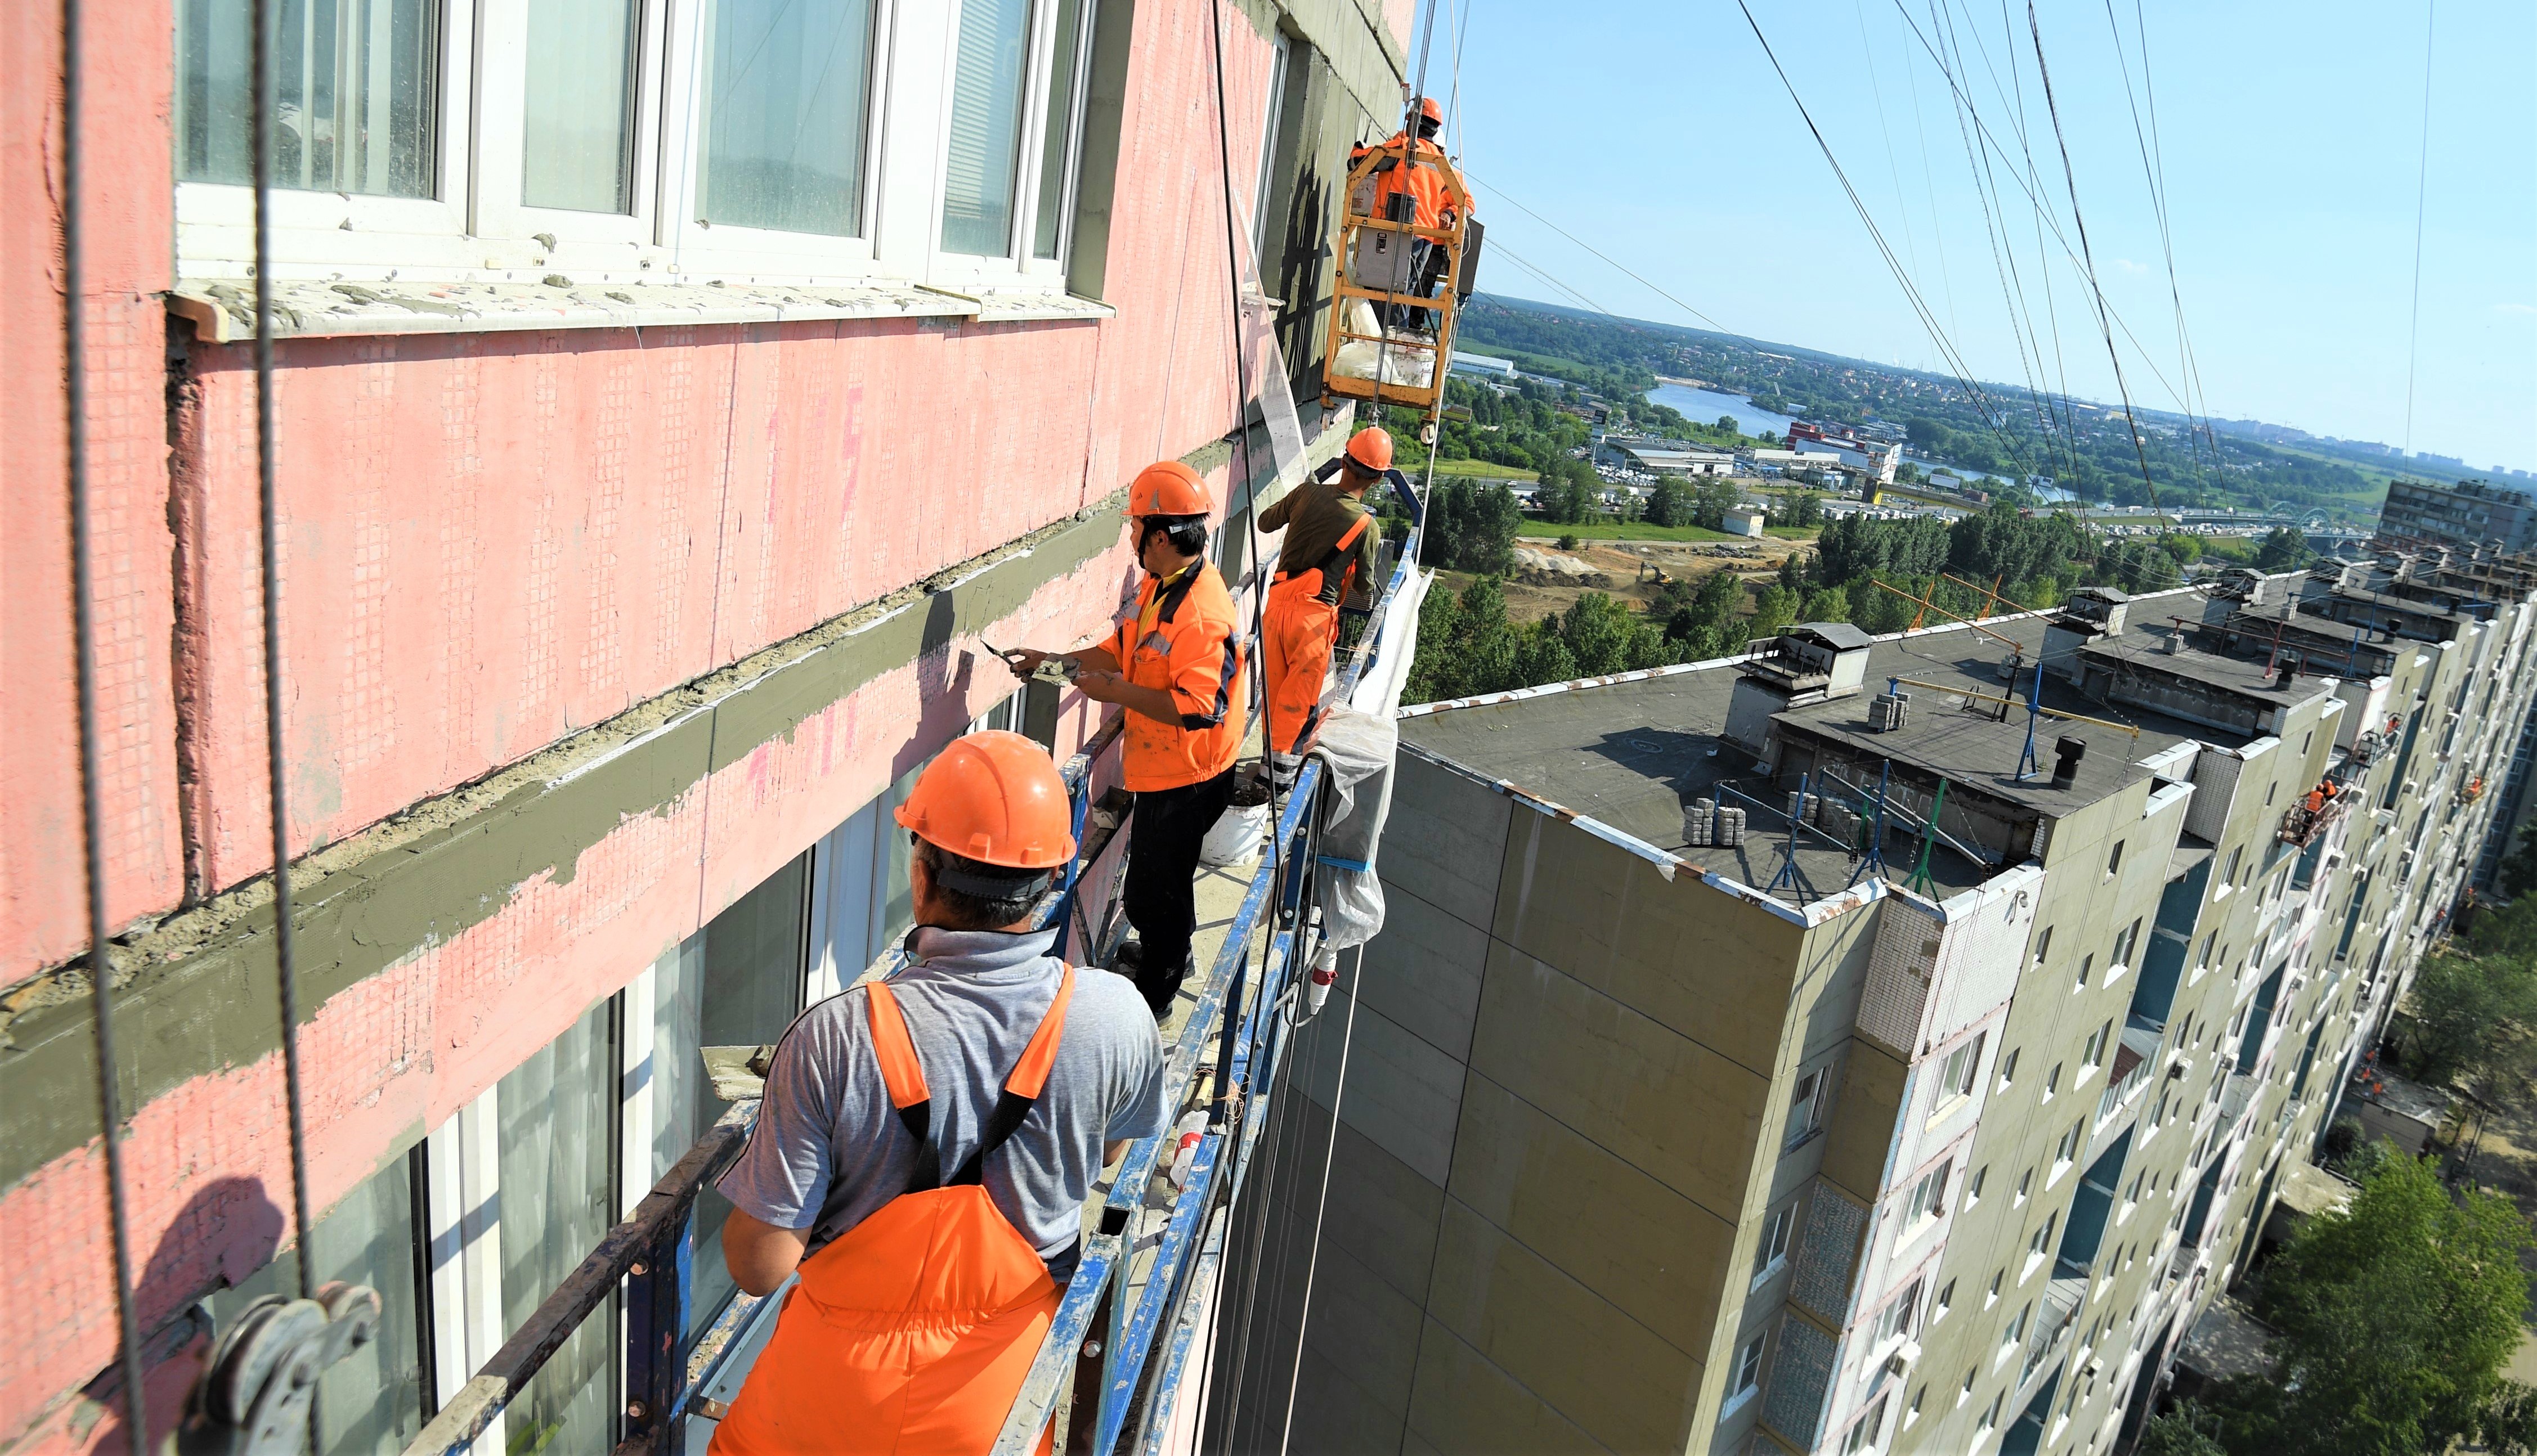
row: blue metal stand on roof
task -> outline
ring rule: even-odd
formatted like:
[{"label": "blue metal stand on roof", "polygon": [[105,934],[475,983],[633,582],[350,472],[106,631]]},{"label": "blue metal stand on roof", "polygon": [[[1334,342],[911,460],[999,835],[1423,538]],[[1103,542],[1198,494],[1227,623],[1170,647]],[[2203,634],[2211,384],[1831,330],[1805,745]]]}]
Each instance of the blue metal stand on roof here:
[{"label": "blue metal stand on roof", "polygon": [[2028,729],[2015,777],[2022,784],[2041,771],[2036,744],[2036,729],[2039,719],[2044,665],[2040,653],[2034,681],[2030,689]]},{"label": "blue metal stand on roof", "polygon": [[1845,887],[1854,886],[1860,878],[1871,873],[1882,879],[1885,868],[1882,847],[1885,824],[1886,792],[1890,777],[1890,760],[1880,762],[1879,784],[1869,803],[1873,810],[1872,824],[1868,831],[1865,852]]},{"label": "blue metal stand on roof", "polygon": [[1800,816],[1807,796],[1810,775],[1801,775],[1797,797],[1800,814],[1789,816],[1788,841],[1781,865],[1766,888],[1766,892],[1775,892],[1784,886],[1803,892],[1811,892],[1812,887],[1804,881],[1794,859],[1794,850],[1800,830]]}]

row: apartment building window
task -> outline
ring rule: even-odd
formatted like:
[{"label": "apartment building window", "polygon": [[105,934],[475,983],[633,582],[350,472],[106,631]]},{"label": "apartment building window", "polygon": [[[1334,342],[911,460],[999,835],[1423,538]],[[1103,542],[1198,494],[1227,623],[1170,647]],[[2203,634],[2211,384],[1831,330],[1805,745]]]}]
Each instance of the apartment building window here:
[{"label": "apartment building window", "polygon": [[1979,1366],[1970,1366],[1962,1383],[1955,1403],[1959,1408],[1972,1397],[1979,1373]]},{"label": "apartment building window", "polygon": [[2090,983],[2093,971],[2093,954],[2083,956],[2077,972],[2075,984],[2077,989],[2085,989]]},{"label": "apartment building window", "polygon": [[2029,1195],[2035,1170],[2030,1168],[2021,1173],[2016,1193],[2012,1201],[2012,1207],[2021,1207]]},{"label": "apartment building window", "polygon": [[[280,10],[276,268],[289,276],[533,281],[559,271],[581,285],[615,282],[769,283],[861,277],[889,265],[936,283],[1061,287],[1080,173],[1094,0],[705,0],[677,6],[633,0],[294,0]],[[250,254],[246,0],[177,0],[177,213],[180,270],[190,275],[240,275]]]},{"label": "apartment building window", "polygon": [[1943,1063],[1939,1080],[1938,1103],[1941,1108],[1972,1095],[1976,1088],[1981,1053],[1986,1034],[1978,1034],[1950,1052]]},{"label": "apartment building window", "polygon": [[2124,841],[2116,841],[2112,848],[2106,869],[2107,876],[2111,877],[2119,872],[2125,846]]},{"label": "apartment building window", "polygon": [[2004,1329],[2001,1348],[2003,1354],[2014,1348],[2023,1340],[2028,1322],[2033,1310],[2033,1302],[2029,1301],[2009,1323]]},{"label": "apartment building window", "polygon": [[2021,1048],[2013,1048],[2008,1050],[2001,1059],[1998,1076],[1998,1089],[2004,1092],[2013,1084],[2019,1061]]},{"label": "apartment building window", "polygon": [[2198,970],[2207,969],[2214,965],[2213,955],[2217,940],[2217,931],[2207,933],[2202,945],[2196,964]]},{"label": "apartment building window", "polygon": [[1916,1280],[1879,1313],[1872,1338],[1876,1345],[1910,1335],[1921,1288],[1920,1281]]},{"label": "apartment building window", "polygon": [[[315,1414],[321,1450],[395,1456],[423,1426],[423,1380],[429,1311],[418,1297],[417,1264],[421,1151],[392,1160],[315,1222],[309,1240],[318,1284],[336,1280],[371,1286],[382,1298],[382,1317],[373,1340],[348,1354],[320,1377]],[[215,1330],[225,1334],[252,1302],[268,1294],[296,1298],[298,1245],[280,1250],[273,1262],[231,1288],[217,1292],[210,1300]]]},{"label": "apartment building window", "polygon": [[1919,1418],[1927,1388],[1925,1383],[1916,1389],[1907,1407],[1901,1423],[1901,1428],[1909,1429]]},{"label": "apartment building window", "polygon": [[1886,1412],[1889,1396],[1880,1394],[1867,1413],[1853,1425],[1843,1447],[1844,1456],[1870,1450],[1879,1431]]},{"label": "apartment building window", "polygon": [[1793,1147],[1813,1133],[1820,1126],[1825,1077],[1823,1069],[1819,1068],[1799,1075],[1792,1091],[1786,1140],[1786,1146]]},{"label": "apartment building window", "polygon": [[2143,922],[2139,918],[2116,936],[2110,958],[2110,973],[2116,973],[2132,964]]},{"label": "apartment building window", "polygon": [[2005,1274],[2004,1268],[1995,1272],[1986,1292],[1984,1307],[1986,1309],[1996,1304],[2001,1297]]},{"label": "apartment building window", "polygon": [[1753,1280],[1758,1283],[1777,1270],[1785,1260],[1791,1237],[1796,1204],[1792,1201],[1767,1215],[1756,1252],[1753,1269]]},{"label": "apartment building window", "polygon": [[[275,23],[275,187],[381,198],[429,200],[435,196],[443,142],[438,67],[441,50],[441,5],[435,0],[305,0],[280,8]],[[176,171],[182,180],[247,185],[252,183],[249,0],[181,0],[176,7]]]},{"label": "apartment building window", "polygon": [[2057,1228],[2057,1210],[2049,1216],[2030,1237],[2028,1252],[2028,1266],[2031,1270],[2038,1262],[2048,1256],[2051,1239]]},{"label": "apartment building window", "polygon": [[1987,1164],[1975,1171],[1967,1181],[1966,1185],[1965,1207],[1972,1208],[1980,1203],[1986,1180]]},{"label": "apartment building window", "polygon": [[2234,886],[2240,883],[2240,871],[2243,864],[2245,846],[2240,845],[2232,848],[2226,869],[2221,877],[2218,889],[2220,894],[2224,894]]},{"label": "apartment building window", "polygon": [[2049,953],[2054,927],[2047,926],[2038,934],[2033,959],[2033,965],[2040,969],[2044,964]]},{"label": "apartment building window", "polygon": [[1756,1335],[1742,1347],[1737,1357],[1726,1409],[1730,1411],[1737,1408],[1757,1389],[1767,1341],[1767,1333]]},{"label": "apartment building window", "polygon": [[[620,1087],[614,1005],[605,1000],[591,1008],[568,1030],[501,1079],[495,1093],[499,1176],[500,1306],[505,1337],[517,1332],[607,1233],[617,1214],[615,1112]],[[591,1318],[576,1329],[504,1412],[507,1442],[513,1450],[605,1453],[614,1445],[618,1350],[613,1318]]]},{"label": "apartment building window", "polygon": [[2053,1173],[2055,1177],[2074,1161],[2082,1145],[2086,1123],[2085,1117],[2075,1121],[2061,1136],[2056,1146],[2053,1163]]},{"label": "apartment building window", "polygon": [[2063,1063],[2056,1063],[2049,1074],[2041,1100],[2048,1103],[2057,1095],[2059,1083],[2063,1069]]},{"label": "apartment building window", "polygon": [[2092,1072],[2102,1065],[2106,1048],[2111,1037],[2111,1019],[2090,1035],[2083,1047],[2082,1066],[2083,1072]]},{"label": "apartment building window", "polygon": [[1944,1216],[1949,1174],[1953,1164],[1950,1160],[1941,1163],[1919,1178],[1907,1198],[1903,1214],[1904,1235],[1909,1236],[1924,1225]]},{"label": "apartment building window", "polygon": [[1955,1279],[1949,1279],[1938,1291],[1933,1300],[1927,1324],[1934,1325],[1946,1315],[1953,1304],[1956,1286]]},{"label": "apartment building window", "polygon": [[1996,1427],[2006,1394],[2004,1390],[1997,1393],[1979,1424],[1978,1433],[1987,1433]]}]

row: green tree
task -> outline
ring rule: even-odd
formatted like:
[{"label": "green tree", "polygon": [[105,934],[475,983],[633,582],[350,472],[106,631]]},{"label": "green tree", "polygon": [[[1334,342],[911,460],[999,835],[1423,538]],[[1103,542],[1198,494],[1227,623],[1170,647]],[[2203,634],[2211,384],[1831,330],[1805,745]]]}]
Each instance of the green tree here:
[{"label": "green tree", "polygon": [[1456,478],[1438,481],[1429,504],[1429,524],[1422,548],[1424,561],[1432,566],[1476,574],[1502,576],[1512,571],[1512,548],[1522,521],[1522,509],[1506,484]]},{"label": "green tree", "polygon": [[1693,506],[1693,523],[1710,530],[1723,529],[1725,512],[1735,507],[1741,500],[1741,490],[1735,485],[1723,477],[1703,477],[1695,487]]},{"label": "green tree", "polygon": [[2502,894],[2515,901],[2537,889],[2537,820],[2522,825],[2513,843],[2513,851],[2498,862],[2496,884]]},{"label": "green tree", "polygon": [[2526,1391],[2502,1378],[2501,1369],[2517,1345],[2529,1294],[2520,1259],[2532,1243],[2528,1224],[2505,1195],[2472,1190],[2454,1199],[2428,1165],[2402,1157],[2387,1159],[2369,1174],[2345,1209],[2313,1215],[2274,1261],[2263,1279],[2259,1310],[2276,1331],[2274,1379],[2230,1381],[2219,1389],[2221,1443],[2239,1456],[2403,1456],[2439,1451],[2526,1409]]},{"label": "green tree", "polygon": [[1948,452],[1952,433],[1945,424],[1935,419],[1923,416],[1914,416],[1906,421],[1907,433],[1913,444],[1933,455],[1942,455]]},{"label": "green tree", "polygon": [[2190,1400],[2179,1403],[2175,1409],[2152,1418],[2144,1424],[2135,1449],[2136,1456],[2231,1456],[2219,1438],[2223,1424],[2221,1416]]},{"label": "green tree", "polygon": [[2425,956],[2404,1003],[2405,1017],[2399,1039],[2409,1073],[2437,1087],[2461,1078],[2478,1079],[2522,1068],[2527,1061],[2528,1028],[2537,1025],[2537,969],[2529,961],[2499,955],[2476,956],[2451,953]]},{"label": "green tree", "polygon": [[1661,527],[1672,527],[1690,524],[1692,513],[1692,498],[1680,479],[1671,475],[1659,475],[1647,501],[1645,518],[1650,524]]},{"label": "green tree", "polygon": [[1740,428],[1734,416],[1722,414],[1717,420],[1714,427],[1720,432],[1731,436],[1740,434]]},{"label": "green tree", "polygon": [[2258,544],[2256,559],[2257,568],[2266,572],[2282,572],[2303,569],[2316,557],[2308,545],[2304,535],[2295,528],[2285,526],[2273,528]]}]

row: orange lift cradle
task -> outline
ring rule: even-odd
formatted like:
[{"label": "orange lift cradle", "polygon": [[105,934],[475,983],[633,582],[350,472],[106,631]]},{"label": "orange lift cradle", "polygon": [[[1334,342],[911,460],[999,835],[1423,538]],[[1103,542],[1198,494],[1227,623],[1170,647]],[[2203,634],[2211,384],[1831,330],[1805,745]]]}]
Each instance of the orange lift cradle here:
[{"label": "orange lift cradle", "polygon": [[[1418,139],[1414,126],[1355,156],[1344,190],[1335,248],[1340,265],[1333,291],[1333,317],[1326,344],[1324,387],[1325,403],[1345,399],[1404,407],[1435,416],[1441,409],[1458,312],[1472,290],[1482,227],[1470,218],[1470,198],[1459,170],[1435,143]],[[1415,168],[1416,177],[1387,182],[1387,173]],[[1435,216],[1422,222],[1419,198],[1430,201]],[[1435,103],[1429,98],[1422,107],[1432,118]]]}]

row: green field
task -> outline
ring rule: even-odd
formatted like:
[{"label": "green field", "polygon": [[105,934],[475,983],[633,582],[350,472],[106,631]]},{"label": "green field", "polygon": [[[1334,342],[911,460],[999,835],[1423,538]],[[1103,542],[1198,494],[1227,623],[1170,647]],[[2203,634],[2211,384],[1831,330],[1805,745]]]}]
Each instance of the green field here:
[{"label": "green field", "polygon": [[1537,480],[1539,473],[1528,469],[1475,460],[1440,460],[1435,463],[1435,475],[1438,479],[1455,478],[1531,482]]},{"label": "green field", "polygon": [[[1610,521],[1564,525],[1527,520],[1520,534],[1523,539],[1554,541],[1562,535],[1573,535],[1582,539],[1610,540],[1722,541],[1749,541],[1753,538],[1695,526],[1661,527],[1640,522],[1623,523]],[[1819,527],[1766,527],[1766,535],[1779,538],[1811,539],[1819,533]]]}]

